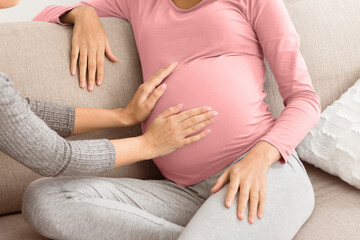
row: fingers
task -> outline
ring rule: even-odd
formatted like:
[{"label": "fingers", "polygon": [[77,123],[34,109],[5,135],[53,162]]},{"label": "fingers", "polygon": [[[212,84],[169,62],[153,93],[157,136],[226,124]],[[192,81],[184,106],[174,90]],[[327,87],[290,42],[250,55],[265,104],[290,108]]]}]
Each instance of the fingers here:
[{"label": "fingers", "polygon": [[159,99],[164,93],[167,86],[166,84],[162,84],[156,88],[152,93],[148,99],[146,101],[147,106],[148,104],[148,108],[152,110],[154,107],[156,103]]},{"label": "fingers", "polygon": [[173,68],[176,64],[171,64],[167,67],[163,68],[149,80],[140,85],[136,93],[138,93],[138,97],[132,99],[137,99],[138,102],[142,104],[144,103],[148,105],[148,108],[153,109],[154,106],[158,100],[162,95],[164,90],[165,90],[166,85],[163,85],[160,89],[158,86],[164,78],[166,76],[171,72]]},{"label": "fingers", "polygon": [[226,207],[230,208],[234,198],[237,193],[239,189],[240,179],[240,177],[237,171],[233,170],[234,171],[231,171],[229,175],[230,175],[230,182],[228,188],[227,194],[225,199],[225,203]]},{"label": "fingers", "polygon": [[87,51],[84,47],[83,49],[80,49],[79,67],[80,79],[80,87],[83,88],[86,86],[86,81],[87,63]]},{"label": "fingers", "polygon": [[88,90],[91,91],[94,89],[95,85],[95,81],[96,65],[96,51],[92,49],[90,49],[88,53]]},{"label": "fingers", "polygon": [[104,49],[100,48],[97,51],[96,58],[97,58],[96,67],[96,71],[97,77],[96,75],[97,85],[100,86],[103,81],[104,73]]},{"label": "fingers", "polygon": [[116,63],[118,60],[113,53],[110,47],[108,40],[106,40],[105,50],[104,47],[100,47],[97,49],[89,47],[79,47],[73,47],[71,55],[71,74],[74,75],[76,74],[76,68],[78,59],[79,61],[79,73],[80,87],[82,88],[86,87],[86,78],[88,78],[88,90],[91,91],[95,88],[95,81],[97,85],[101,85],[103,81],[104,75],[104,57],[105,59],[104,52],[110,60]]},{"label": "fingers", "polygon": [[177,122],[181,122],[187,119],[195,116],[198,115],[208,112],[211,110],[212,110],[212,108],[208,106],[204,106],[206,107],[200,107],[187,110],[181,113],[176,116],[176,120]]},{"label": "fingers", "polygon": [[259,190],[257,189],[253,189],[255,190],[250,190],[250,194],[249,209],[248,220],[250,224],[254,223],[256,214],[257,212],[259,197]]},{"label": "fingers", "polygon": [[[188,136],[207,126],[214,122],[215,120],[215,118],[210,118],[210,119],[203,121],[189,128],[188,128],[184,131],[184,135],[187,136]],[[187,138],[192,138],[190,137],[189,137]],[[209,130],[211,131],[210,128]]]},{"label": "fingers", "polygon": [[106,37],[105,52],[105,53],[109,60],[113,62],[117,62],[118,60],[116,56],[114,54],[110,46],[109,40]]},{"label": "fingers", "polygon": [[249,197],[249,187],[247,187],[247,185],[240,183],[239,201],[238,204],[238,218],[242,220],[243,218],[244,220],[245,211]]},{"label": "fingers", "polygon": [[72,47],[71,58],[71,62],[70,67],[71,75],[73,75],[73,77],[76,73],[76,68],[79,55],[79,48],[78,46],[74,46]]},{"label": "fingers", "polygon": [[157,118],[165,118],[173,115],[177,113],[182,109],[183,105],[184,104],[179,104],[175,106],[173,106],[171,107],[166,110],[157,116]]},{"label": "fingers", "polygon": [[212,123],[215,118],[218,114],[216,111],[210,111],[199,115],[196,115],[185,120],[180,123],[180,125],[184,130],[186,134],[185,136],[187,136],[195,132],[208,125]]},{"label": "fingers", "polygon": [[187,145],[198,141],[210,134],[211,130],[209,129],[207,129],[193,136],[185,138],[184,140],[184,144]]},{"label": "fingers", "polygon": [[152,76],[149,80],[144,83],[145,86],[149,88],[150,91],[154,91],[152,90],[161,83],[175,68],[178,64],[178,62],[173,62],[167,66],[162,68]]},{"label": "fingers", "polygon": [[214,193],[221,189],[222,188],[224,184],[228,182],[230,177],[229,176],[229,169],[225,170],[217,180],[215,184],[211,190],[212,193]]},{"label": "fingers", "polygon": [[265,187],[261,189],[260,190],[259,195],[259,199],[258,214],[258,218],[261,219],[264,213],[265,207],[266,196],[266,192]]}]

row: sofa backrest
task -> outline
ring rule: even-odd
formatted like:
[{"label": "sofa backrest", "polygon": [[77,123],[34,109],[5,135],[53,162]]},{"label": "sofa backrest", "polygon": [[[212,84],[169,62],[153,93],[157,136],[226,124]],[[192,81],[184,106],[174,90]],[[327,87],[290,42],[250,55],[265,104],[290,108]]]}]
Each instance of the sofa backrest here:
[{"label": "sofa backrest", "polygon": [[[71,27],[60,26],[55,24],[35,22],[17,23],[6,23],[0,24],[0,71],[7,73],[14,82],[21,95],[34,99],[84,107],[114,108],[126,106],[142,79],[141,65],[138,56],[131,26],[128,22],[122,19],[103,18],[102,22],[107,33],[113,50],[119,59],[119,63],[111,63],[106,59],[104,84],[90,93],[79,88],[77,78],[69,75],[69,65],[71,42]],[[360,7],[360,1],[356,0],[341,1],[337,0],[284,0],[301,40],[300,49],[307,64],[314,88],[320,96],[323,110],[335,100],[360,77],[360,15],[358,11]],[[26,186],[33,180],[40,177],[25,167],[0,152],[0,215],[20,211],[22,196]],[[144,179],[152,178],[157,179],[162,178],[161,174],[151,160],[137,163],[110,171],[100,176],[119,177],[134,177]],[[265,60],[267,70],[264,88],[267,94],[265,100],[274,116],[278,117],[284,108],[276,83],[268,64]],[[69,138],[70,139],[107,138],[112,139],[133,136],[141,134],[140,125],[131,128],[100,131]]]}]

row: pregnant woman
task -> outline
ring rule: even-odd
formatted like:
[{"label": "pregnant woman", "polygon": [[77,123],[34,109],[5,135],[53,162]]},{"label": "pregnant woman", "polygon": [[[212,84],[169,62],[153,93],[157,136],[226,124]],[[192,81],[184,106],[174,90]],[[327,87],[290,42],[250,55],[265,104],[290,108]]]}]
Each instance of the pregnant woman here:
[{"label": "pregnant woman", "polygon": [[[180,64],[166,80],[167,90],[159,100],[148,118],[142,125],[144,131],[149,129],[157,114],[180,100],[188,108],[200,105],[210,105],[220,113],[212,126],[210,135],[200,141],[153,160],[165,178],[161,180],[145,180],[126,178],[107,179],[91,177],[79,178],[47,178],[35,181],[26,190],[23,207],[24,217],[38,231],[49,238],[64,239],[292,239],[311,214],[314,207],[314,193],[305,169],[297,155],[295,148],[319,119],[321,111],[320,100],[312,85],[304,59],[299,50],[300,39],[282,0],[176,0],[91,0],[68,7],[50,6],[38,15],[35,20],[74,25],[71,72],[79,58],[80,84],[83,88],[85,84],[86,63],[88,62],[88,88],[93,89],[96,71],[98,84],[102,81],[102,59],[105,51],[109,55],[109,47],[98,17],[117,17],[127,20],[132,26],[141,62],[144,80],[148,78],[153,71],[170,59],[177,58]],[[262,87],[265,80],[264,56],[268,62],[276,79],[285,108],[277,120],[268,110],[268,105],[263,102],[266,94]]]}]

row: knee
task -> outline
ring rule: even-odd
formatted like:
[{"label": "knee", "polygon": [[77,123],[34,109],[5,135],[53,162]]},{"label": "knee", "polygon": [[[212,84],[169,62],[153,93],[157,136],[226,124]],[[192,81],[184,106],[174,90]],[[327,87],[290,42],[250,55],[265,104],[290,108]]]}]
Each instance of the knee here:
[{"label": "knee", "polygon": [[37,216],[35,215],[39,213],[38,209],[40,208],[41,210],[41,205],[45,203],[46,198],[45,198],[47,190],[45,186],[44,187],[44,183],[46,183],[48,179],[46,178],[41,178],[32,182],[28,185],[26,189],[23,197],[22,210],[23,217],[30,222],[34,222],[31,220]]},{"label": "knee", "polygon": [[308,185],[307,189],[308,195],[307,193],[308,199],[308,215],[309,213],[308,217],[310,217],[315,207],[315,195],[314,190],[311,183],[309,178],[307,179],[308,181]]},{"label": "knee", "polygon": [[298,213],[299,217],[299,220],[302,219],[301,225],[311,216],[314,210],[315,206],[315,196],[313,187],[311,181],[305,171],[302,176],[293,186],[296,190],[293,194],[292,201],[296,202],[295,208]]},{"label": "knee", "polygon": [[26,222],[32,226],[39,232],[43,234],[46,233],[46,229],[42,229],[47,225],[48,220],[48,216],[51,215],[51,210],[55,209],[56,207],[54,200],[61,198],[61,184],[56,183],[53,178],[41,178],[36,180],[29,184],[25,191],[23,199],[22,208],[22,214]]},{"label": "knee", "polygon": [[305,168],[300,161],[299,166],[300,164],[303,169],[303,171],[298,171],[302,173],[301,174],[298,181],[297,182],[298,195],[298,199],[301,200],[302,203],[305,208],[305,210],[308,214],[307,218],[308,216],[309,218],[314,209],[315,205],[315,195],[313,187],[310,179],[307,173]]}]

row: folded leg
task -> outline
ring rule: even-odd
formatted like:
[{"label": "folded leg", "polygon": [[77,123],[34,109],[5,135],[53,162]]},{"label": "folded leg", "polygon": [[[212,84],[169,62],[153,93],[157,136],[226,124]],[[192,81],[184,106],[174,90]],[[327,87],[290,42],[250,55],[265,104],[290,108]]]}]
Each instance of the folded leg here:
[{"label": "folded leg", "polygon": [[[284,239],[288,240],[293,238],[301,227],[310,216],[314,207],[314,194],[312,186],[305,169],[298,157],[295,150],[286,164],[282,165],[278,162],[274,163],[269,170],[267,178],[267,185],[265,209],[264,215],[261,220],[256,218],[254,224],[249,224],[246,217],[242,220],[237,219],[237,208],[238,192],[235,198],[234,202],[230,208],[225,207],[225,199],[228,187],[228,183],[221,188],[217,193],[213,194],[207,199],[187,225],[180,235],[179,240],[189,240],[193,239],[200,240],[225,239],[229,240],[234,239],[250,240],[263,239],[275,239],[279,240]],[[247,216],[248,208],[245,214]],[[214,183],[208,184],[212,186]]]},{"label": "folded leg", "polygon": [[26,190],[23,203],[23,215],[26,221],[40,233],[47,237],[57,239],[152,239],[156,240],[165,239],[177,239],[183,229],[205,200],[193,191],[180,186],[166,179],[158,180],[145,180],[130,178],[71,177],[58,177],[56,178],[42,178],[31,183]]}]

